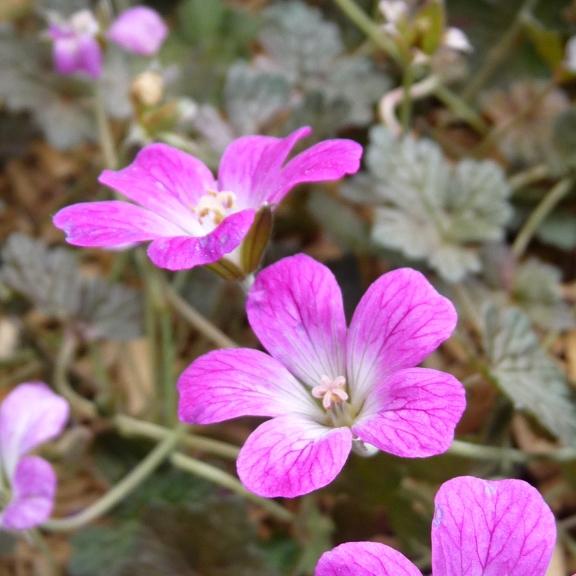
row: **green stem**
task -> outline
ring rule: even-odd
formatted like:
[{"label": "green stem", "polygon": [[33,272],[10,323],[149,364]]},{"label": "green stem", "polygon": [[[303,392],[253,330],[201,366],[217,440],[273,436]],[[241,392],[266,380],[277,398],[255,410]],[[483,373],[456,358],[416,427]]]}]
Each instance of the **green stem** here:
[{"label": "green stem", "polygon": [[53,379],[55,387],[57,392],[69,401],[72,409],[78,416],[93,419],[97,414],[95,406],[89,401],[77,393],[72,387],[68,379],[68,372],[75,355],[78,343],[76,338],[71,332],[66,331],[63,336],[62,340],[55,364]]},{"label": "green stem", "polygon": [[544,164],[540,164],[516,174],[509,179],[509,184],[513,194],[514,193],[530,185],[545,179],[550,175],[550,170],[548,166]]},{"label": "green stem", "polygon": [[101,82],[96,83],[95,101],[96,117],[98,132],[100,146],[104,161],[105,166],[110,169],[114,169],[118,167],[118,159],[114,139],[105,109]]},{"label": "green stem", "polygon": [[268,500],[260,497],[246,490],[242,484],[237,479],[223,471],[210,465],[195,459],[177,453],[172,455],[171,461],[174,466],[180,469],[219,485],[230,490],[247,499],[259,505],[275,516],[279,520],[286,522],[291,522],[294,518],[292,513],[272,500]]},{"label": "green stem", "polygon": [[174,450],[185,430],[184,426],[178,426],[167,436],[132,470],[117,484],[100,499],[76,515],[66,518],[49,520],[42,527],[52,531],[68,531],[75,530],[99,518],[107,513],[128,496],[147,479]]},{"label": "green stem", "polygon": [[486,123],[478,112],[477,112],[470,106],[463,99],[441,83],[439,82],[435,89],[435,96],[459,118],[465,121],[477,131],[481,134],[487,133],[489,129]]},{"label": "green stem", "polygon": [[403,78],[403,94],[400,112],[400,120],[404,135],[409,133],[411,121],[413,104],[411,94],[411,89],[413,84],[414,78],[413,70],[411,64],[407,63],[404,69]]},{"label": "green stem", "polygon": [[517,259],[521,258],[534,235],[542,223],[567,194],[571,191],[574,181],[571,177],[567,177],[557,183],[544,197],[532,213],[519,232],[512,246],[512,252]]},{"label": "green stem", "polygon": [[164,283],[164,293],[168,301],[181,316],[185,319],[199,332],[208,340],[220,348],[225,348],[238,347],[237,343],[231,339],[215,325],[203,316],[182,298],[168,283]]},{"label": "green stem", "polygon": [[395,45],[385,34],[378,25],[374,23],[370,17],[352,0],[333,0],[345,14],[374,44],[380,48],[398,63],[401,61],[399,53]]},{"label": "green stem", "polygon": [[174,373],[174,365],[176,361],[176,357],[174,345],[174,340],[172,328],[172,318],[166,309],[160,316],[160,331],[162,354],[160,386],[164,402],[164,412],[163,416],[164,422],[171,426],[175,425],[177,407],[176,388]]},{"label": "green stem", "polygon": [[538,460],[547,460],[559,462],[567,462],[576,460],[576,449],[567,447],[550,451],[542,451],[526,452],[511,448],[505,448],[486,446],[462,441],[454,440],[448,451],[449,454],[477,460],[506,460],[513,463],[520,464]]},{"label": "green stem", "polygon": [[[170,430],[154,423],[143,421],[124,415],[116,415],[113,420],[116,428],[122,435],[129,436],[138,436],[160,441],[170,435]],[[196,450],[213,454],[230,459],[235,460],[239,453],[239,448],[230,444],[188,433],[182,436],[180,440],[180,445]]]},{"label": "green stem", "polygon": [[534,10],[539,0],[525,0],[521,8],[515,17],[511,25],[495,46],[491,50],[483,64],[466,89],[463,93],[463,98],[469,101],[474,98],[489,79],[506,59],[521,35],[525,16]]}]

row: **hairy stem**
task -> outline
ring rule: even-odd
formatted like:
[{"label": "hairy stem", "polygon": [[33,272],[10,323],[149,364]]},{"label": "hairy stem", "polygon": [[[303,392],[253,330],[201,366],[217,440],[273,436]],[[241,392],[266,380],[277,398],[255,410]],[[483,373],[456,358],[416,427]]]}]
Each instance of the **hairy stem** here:
[{"label": "hairy stem", "polygon": [[395,45],[385,34],[378,25],[374,23],[372,19],[358,6],[354,0],[333,0],[342,11],[372,42],[398,63],[400,63],[400,56]]},{"label": "hairy stem", "polygon": [[[116,415],[113,420],[115,426],[120,433],[125,436],[138,436],[160,441],[170,435],[171,430],[154,423],[140,420],[124,415]],[[207,438],[193,434],[187,433],[180,438],[179,443],[182,446],[234,460],[238,457],[239,448],[224,442]]]},{"label": "hairy stem", "polygon": [[294,518],[292,513],[272,500],[262,498],[248,491],[244,487],[237,479],[225,472],[208,464],[178,453],[172,455],[171,461],[174,466],[185,471],[228,489],[257,504],[273,515],[279,520],[286,522],[291,522]]},{"label": "hairy stem", "polygon": [[66,518],[49,520],[42,527],[52,531],[68,531],[75,530],[99,518],[107,513],[120,503],[145,481],[149,478],[165,459],[172,453],[185,431],[184,427],[180,425],[173,430],[132,470],[119,482],[100,499],[76,515]]},{"label": "hairy stem", "polygon": [[541,224],[561,201],[572,189],[574,182],[573,178],[567,177],[557,183],[544,197],[534,210],[519,232],[512,246],[512,252],[517,259],[521,258],[530,242]]}]

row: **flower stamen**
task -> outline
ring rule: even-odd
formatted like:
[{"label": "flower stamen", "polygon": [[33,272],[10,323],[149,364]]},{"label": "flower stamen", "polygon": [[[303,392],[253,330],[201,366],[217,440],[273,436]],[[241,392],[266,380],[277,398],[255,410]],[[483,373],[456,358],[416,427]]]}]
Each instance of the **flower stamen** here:
[{"label": "flower stamen", "polygon": [[334,404],[335,405],[346,402],[350,397],[346,391],[346,378],[343,376],[338,376],[333,379],[326,375],[321,375],[320,384],[314,387],[311,392],[313,396],[318,399],[322,399],[322,405],[325,410],[330,410]]},{"label": "flower stamen", "polygon": [[196,206],[191,209],[198,217],[202,225],[205,219],[210,218],[215,225],[220,224],[229,213],[236,206],[236,196],[233,192],[225,191],[218,191],[209,189],[205,194],[201,196]]}]

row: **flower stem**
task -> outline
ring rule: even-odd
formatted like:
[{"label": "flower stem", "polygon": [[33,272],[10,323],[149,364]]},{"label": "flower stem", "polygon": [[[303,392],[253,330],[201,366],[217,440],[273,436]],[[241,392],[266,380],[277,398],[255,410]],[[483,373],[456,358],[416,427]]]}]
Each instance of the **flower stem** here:
[{"label": "flower stem", "polygon": [[513,176],[509,179],[509,184],[513,194],[518,191],[532,184],[545,179],[550,175],[550,168],[545,164],[540,164],[518,173]]},{"label": "flower stem", "polygon": [[72,409],[76,415],[90,419],[92,419],[97,415],[97,411],[94,405],[88,400],[84,398],[75,391],[70,384],[68,378],[68,372],[75,355],[78,343],[76,338],[71,332],[66,331],[63,336],[62,340],[55,364],[53,379],[56,391],[66,399],[70,404]]},{"label": "flower stem", "polygon": [[210,465],[179,453],[171,455],[171,461],[174,466],[180,469],[219,485],[230,490],[251,501],[259,505],[273,515],[279,520],[286,522],[291,522],[294,518],[292,513],[272,500],[262,498],[248,491],[237,479],[223,471]]},{"label": "flower stem", "polygon": [[385,34],[378,25],[374,23],[370,17],[358,6],[354,0],[333,0],[346,15],[370,40],[398,63],[400,63],[400,56],[395,45]]},{"label": "flower stem", "polygon": [[148,478],[173,451],[185,432],[185,426],[179,425],[169,434],[130,472],[116,485],[100,499],[81,512],[71,517],[51,520],[44,524],[43,528],[53,531],[69,531],[77,529],[99,518],[111,510],[130,494]]},{"label": "flower stem", "polygon": [[506,59],[521,35],[524,20],[527,14],[534,10],[540,0],[525,0],[519,11],[516,15],[511,25],[497,44],[493,47],[480,69],[469,84],[462,95],[464,99],[469,101],[475,97],[484,85]]},{"label": "flower stem", "polygon": [[544,197],[532,213],[519,232],[512,246],[512,252],[517,259],[521,258],[531,240],[541,224],[561,201],[572,189],[574,182],[573,178],[567,177],[557,183]]},{"label": "flower stem", "polygon": [[550,460],[560,462],[576,461],[576,449],[568,447],[550,451],[543,451],[525,452],[517,449],[486,446],[457,440],[454,440],[448,451],[449,454],[477,460],[499,460],[504,459],[512,463],[521,464],[536,460]]},{"label": "flower stem", "polygon": [[187,302],[165,281],[163,289],[168,301],[180,315],[184,318],[199,332],[219,348],[225,348],[238,347],[237,343],[231,339],[215,325],[203,316]]},{"label": "flower stem", "polygon": [[104,161],[105,166],[110,169],[116,169],[119,163],[111,127],[105,110],[103,94],[103,88],[100,81],[96,83],[95,96],[95,107],[99,141]]},{"label": "flower stem", "polygon": [[[140,436],[159,441],[167,437],[171,432],[170,430],[157,424],[140,420],[124,415],[116,415],[113,420],[116,428],[122,435],[129,436]],[[188,433],[182,436],[180,440],[180,445],[226,458],[235,460],[239,452],[239,448],[230,444]]]},{"label": "flower stem", "polygon": [[30,539],[35,547],[39,550],[46,561],[46,571],[42,572],[48,576],[60,576],[61,572],[60,568],[57,563],[51,550],[40,530],[34,529],[28,532]]}]

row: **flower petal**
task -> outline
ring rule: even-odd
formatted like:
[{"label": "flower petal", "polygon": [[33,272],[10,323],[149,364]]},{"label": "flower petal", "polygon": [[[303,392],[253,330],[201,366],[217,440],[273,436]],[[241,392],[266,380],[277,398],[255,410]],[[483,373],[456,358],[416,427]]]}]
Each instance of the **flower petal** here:
[{"label": "flower petal", "polygon": [[89,202],[76,204],[63,208],[53,218],[54,225],[65,232],[67,242],[76,246],[91,247],[121,247],[132,243],[146,241],[161,237],[180,236],[185,232],[176,225],[152,212],[128,202],[120,201],[105,201],[101,202]]},{"label": "flower petal", "polygon": [[279,497],[294,498],[321,488],[332,482],[342,469],[350,452],[352,443],[352,435],[349,428],[340,428],[330,429],[308,418],[297,416],[281,416],[263,423],[250,435],[240,452],[237,463],[238,476],[249,491],[264,497]]},{"label": "flower petal", "polygon": [[57,483],[56,475],[50,464],[41,458],[34,456],[29,456],[19,461],[11,483],[12,498],[0,516],[0,526],[5,529],[17,531],[28,530],[45,522],[51,514]]},{"label": "flower petal", "polygon": [[78,39],[78,70],[84,71],[91,77],[95,79],[99,78],[102,72],[102,49],[97,39],[91,36],[86,36]]},{"label": "flower petal", "polygon": [[64,428],[69,416],[69,406],[65,399],[54,393],[42,382],[20,384],[7,395],[0,407],[0,454],[5,472],[10,478],[15,470],[19,459],[25,454],[37,446],[54,438],[60,434]]},{"label": "flower petal", "polygon": [[112,24],[108,30],[107,37],[113,42],[128,51],[139,55],[150,56],[156,53],[160,48],[168,33],[167,27],[160,15],[153,9],[143,6],[137,6],[123,11]]},{"label": "flower petal", "polygon": [[179,399],[179,416],[182,421],[192,424],[209,424],[243,416],[277,416],[292,413],[323,416],[310,395],[282,364],[270,356],[260,351],[248,349],[227,349],[214,351],[197,358],[181,375],[178,382]]},{"label": "flower petal", "polygon": [[211,232],[203,236],[184,236],[180,235],[170,238],[157,238],[150,245],[148,249],[148,255],[154,264],[159,267],[171,270],[182,270],[216,262],[239,246],[251,228],[256,212],[250,209],[232,214],[225,218],[219,226]]},{"label": "flower petal", "polygon": [[332,550],[323,554],[318,563],[315,570],[315,576],[422,576],[422,574],[414,564],[399,552],[390,547],[383,544],[370,542],[349,542],[338,546]]},{"label": "flower petal", "polygon": [[453,441],[455,428],[461,417],[466,405],[464,386],[449,373],[423,368],[412,368],[398,371],[389,376],[371,391],[362,410],[360,418],[353,427],[353,432],[363,440],[377,447],[381,450],[402,457],[427,457],[445,452]]},{"label": "flower petal", "polygon": [[363,151],[362,146],[352,140],[344,139],[335,139],[321,142],[304,151],[288,162],[282,172],[282,183],[268,199],[271,204],[278,204],[292,188],[301,183],[317,182],[338,180],[348,174],[355,174],[359,169]]},{"label": "flower petal", "polygon": [[220,164],[218,179],[220,190],[230,191],[237,195],[239,206],[243,208],[249,207],[257,209],[273,195],[277,189],[282,186],[282,167],[291,151],[297,142],[311,133],[311,128],[305,127],[297,130],[285,138],[278,138],[263,136],[247,136],[237,139],[228,146],[223,155]]},{"label": "flower petal", "polygon": [[347,345],[348,373],[354,403],[361,403],[367,395],[371,387],[395,370],[412,367],[418,364],[450,336],[456,325],[457,313],[451,302],[437,292],[422,274],[414,270],[406,268],[393,271],[383,275],[370,286],[355,311],[348,334]]},{"label": "flower petal", "polygon": [[432,531],[432,557],[434,574],[461,576],[481,575],[486,576],[544,576],[550,561],[556,538],[556,527],[553,514],[537,490],[524,481],[516,480],[487,481],[472,477],[459,477],[444,483],[436,495],[435,504],[435,515]]},{"label": "flower petal", "polygon": [[152,144],[143,148],[130,165],[118,171],[105,170],[100,175],[99,182],[114,189],[133,201],[179,225],[190,232],[195,233],[195,229],[189,229],[194,225],[198,226],[196,218],[191,211],[201,196],[209,190],[216,190],[217,186],[212,174],[205,164],[196,158],[173,147],[163,144]]},{"label": "flower petal", "polygon": [[311,387],[319,384],[322,376],[327,376],[332,380],[345,374],[345,351],[346,325],[341,292],[336,280],[328,268],[307,256],[300,254],[283,259],[260,272],[249,294],[247,302],[247,315],[252,328],[268,352],[282,363],[298,378]]}]

